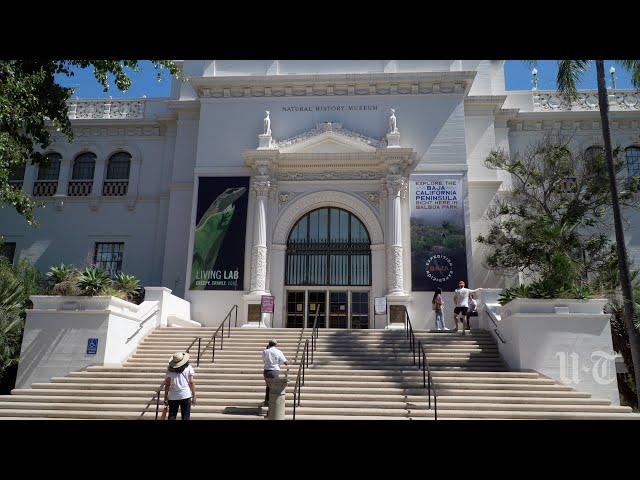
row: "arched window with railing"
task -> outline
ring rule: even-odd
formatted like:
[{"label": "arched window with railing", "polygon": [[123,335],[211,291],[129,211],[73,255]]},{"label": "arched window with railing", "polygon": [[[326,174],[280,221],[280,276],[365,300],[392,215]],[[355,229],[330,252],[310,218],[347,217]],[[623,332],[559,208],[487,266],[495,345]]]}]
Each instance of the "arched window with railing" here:
[{"label": "arched window with railing", "polygon": [[314,210],[302,217],[291,230],[287,243],[285,272],[287,285],[326,286],[371,286],[371,260],[370,237],[363,223],[353,214],[343,209],[328,207]]},{"label": "arched window with railing", "polygon": [[26,166],[25,162],[21,164],[16,164],[12,165],[10,169],[8,181],[10,186],[17,190],[21,189],[23,185],[25,173]]},{"label": "arched window with railing", "polygon": [[108,196],[123,196],[127,194],[128,189],[131,160],[131,155],[127,152],[118,152],[111,156],[108,161],[107,167],[107,171],[103,187],[103,195]]},{"label": "arched window with railing", "polygon": [[604,151],[603,147],[596,145],[586,148],[584,155],[585,159],[585,163],[587,166],[601,157],[604,156]]},{"label": "arched window with railing", "polygon": [[58,183],[62,156],[54,151],[46,155],[47,161],[38,165],[38,172],[36,181],[34,182],[33,193],[34,196],[51,196],[56,195]]},{"label": "arched window with railing", "polygon": [[68,187],[68,196],[86,196],[91,194],[95,167],[96,155],[90,152],[79,154],[74,161],[72,171],[72,177]]}]

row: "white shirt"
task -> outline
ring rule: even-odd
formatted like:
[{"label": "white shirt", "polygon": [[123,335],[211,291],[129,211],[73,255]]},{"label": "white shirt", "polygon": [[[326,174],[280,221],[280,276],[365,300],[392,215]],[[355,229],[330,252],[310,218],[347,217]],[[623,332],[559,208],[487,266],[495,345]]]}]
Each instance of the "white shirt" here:
[{"label": "white shirt", "polygon": [[282,352],[275,347],[271,347],[263,350],[264,370],[280,370],[279,365],[288,361]]},{"label": "white shirt", "polygon": [[182,400],[193,397],[189,383],[189,378],[194,376],[195,374],[193,367],[189,365],[181,372],[167,371],[166,376],[171,379],[171,382],[168,394],[168,400]]},{"label": "white shirt", "polygon": [[455,290],[454,300],[457,307],[468,307],[469,294],[473,291],[469,289],[464,287]]}]

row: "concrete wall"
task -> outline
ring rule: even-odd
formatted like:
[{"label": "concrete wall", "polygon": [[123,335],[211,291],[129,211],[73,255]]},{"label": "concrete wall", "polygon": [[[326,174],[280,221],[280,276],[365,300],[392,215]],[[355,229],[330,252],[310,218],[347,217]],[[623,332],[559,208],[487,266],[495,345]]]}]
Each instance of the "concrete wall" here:
[{"label": "concrete wall", "polygon": [[[136,349],[140,341],[155,327],[167,324],[167,317],[174,315],[189,320],[189,303],[170,294],[170,290],[161,288],[147,290],[145,302],[138,305],[113,297],[104,296],[94,297],[33,296],[34,309],[28,310],[22,343],[16,384],[16,388],[29,387],[32,383],[47,382],[53,377],[61,376],[93,365],[120,366]],[[87,341],[91,338],[98,338],[98,349],[96,354],[87,355]]]},{"label": "concrete wall", "polygon": [[[610,326],[610,315],[602,313],[605,300],[573,300],[515,299],[499,309],[497,329],[502,341],[494,333],[501,355],[511,369],[520,370],[535,370],[577,390],[591,393],[593,398],[610,400],[615,406],[620,404]],[[556,313],[556,307],[568,307],[568,313]],[[489,322],[486,317],[483,320],[492,332],[495,328]]]}]

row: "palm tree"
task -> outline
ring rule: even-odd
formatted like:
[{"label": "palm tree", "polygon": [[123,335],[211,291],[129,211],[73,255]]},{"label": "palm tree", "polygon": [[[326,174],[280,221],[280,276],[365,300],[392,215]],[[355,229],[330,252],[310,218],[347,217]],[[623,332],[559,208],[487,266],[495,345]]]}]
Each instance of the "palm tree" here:
[{"label": "palm tree", "polygon": [[[623,302],[623,316],[625,328],[628,335],[635,377],[636,394],[640,405],[640,332],[634,327],[635,311],[634,295],[627,257],[624,234],[620,209],[610,130],[608,95],[605,80],[604,60],[558,60],[557,84],[559,93],[570,102],[578,96],[577,83],[593,61],[596,65],[599,106],[603,137],[604,148],[607,165],[612,202],[619,271]],[[621,60],[620,65],[631,73],[632,81],[635,87],[640,86],[640,60]]]}]

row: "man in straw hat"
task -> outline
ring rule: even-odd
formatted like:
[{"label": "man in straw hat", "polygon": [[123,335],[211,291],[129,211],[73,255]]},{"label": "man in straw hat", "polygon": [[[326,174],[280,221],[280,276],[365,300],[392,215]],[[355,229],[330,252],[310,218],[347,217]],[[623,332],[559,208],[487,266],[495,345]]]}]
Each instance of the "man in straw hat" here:
[{"label": "man in straw hat", "polygon": [[[282,351],[276,348],[277,342],[275,339],[271,339],[263,352],[264,368],[264,377],[266,382],[267,378],[276,378],[280,370],[280,364],[288,365],[288,362]],[[265,398],[263,406],[268,406],[269,396],[269,386],[267,382],[266,387]]]},{"label": "man in straw hat", "polygon": [[180,407],[181,420],[189,420],[191,405],[196,405],[196,392],[193,378],[195,374],[193,367],[189,363],[189,354],[185,352],[175,352],[169,363],[164,385],[164,403],[169,406],[169,411],[168,420],[176,420],[178,411]]}]

